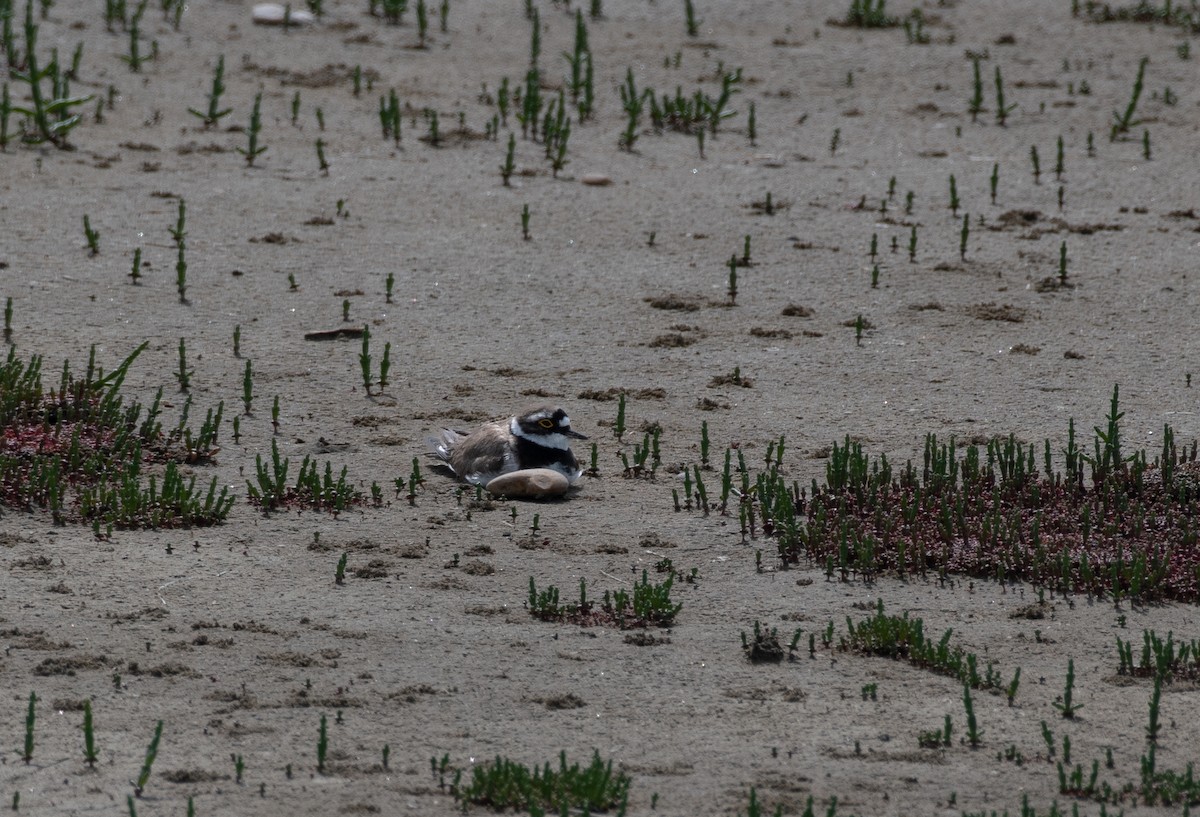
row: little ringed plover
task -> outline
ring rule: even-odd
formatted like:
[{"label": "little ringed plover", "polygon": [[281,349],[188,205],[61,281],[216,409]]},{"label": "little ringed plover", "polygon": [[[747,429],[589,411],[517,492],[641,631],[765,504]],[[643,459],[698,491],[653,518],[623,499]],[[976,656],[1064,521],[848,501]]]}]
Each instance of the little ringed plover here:
[{"label": "little ringed plover", "polygon": [[573,484],[583,473],[578,461],[570,447],[570,439],[588,439],[585,435],[572,430],[569,417],[561,407],[544,406],[501,420],[486,423],[470,433],[442,428],[438,437],[430,439],[432,454],[447,464],[456,475],[472,484],[484,486],[500,475],[525,469],[550,468],[562,474]]}]

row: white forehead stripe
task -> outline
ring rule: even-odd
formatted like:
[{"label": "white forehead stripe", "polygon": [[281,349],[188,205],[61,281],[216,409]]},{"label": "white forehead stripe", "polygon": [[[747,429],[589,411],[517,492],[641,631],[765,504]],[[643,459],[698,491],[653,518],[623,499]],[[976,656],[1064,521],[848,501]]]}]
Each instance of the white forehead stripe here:
[{"label": "white forehead stripe", "polygon": [[558,423],[559,427],[568,427],[571,425],[570,420],[568,416],[564,415]]}]

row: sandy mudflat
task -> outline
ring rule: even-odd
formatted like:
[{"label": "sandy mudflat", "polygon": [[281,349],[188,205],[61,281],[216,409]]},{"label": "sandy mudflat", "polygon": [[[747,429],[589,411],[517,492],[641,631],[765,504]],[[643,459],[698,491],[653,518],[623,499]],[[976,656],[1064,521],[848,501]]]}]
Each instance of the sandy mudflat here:
[{"label": "sandy mudflat", "polygon": [[[672,508],[679,466],[698,463],[701,422],[708,421],[715,460],[736,445],[757,470],[770,441],[787,436],[783,468],[802,486],[823,478],[830,444],[848,436],[897,463],[920,457],[925,436],[1065,442],[1069,418],[1089,436],[1119,382],[1127,445],[1158,450],[1165,423],[1185,442],[1200,436],[1197,342],[1197,58],[1179,58],[1180,29],[1073,19],[1066,0],[925,3],[926,45],[908,45],[903,30],[865,31],[829,25],[849,3],[696,0],[702,29],[690,38],[675,0],[604,0],[603,18],[586,22],[595,63],[595,118],[572,127],[566,167],[553,179],[542,145],[522,138],[512,114],[496,141],[484,138],[502,77],[519,86],[529,65],[529,26],[518,0],[452,0],[445,34],[433,13],[427,48],[420,50],[414,11],[397,27],[367,15],[367,0],[326,0],[321,24],[289,32],[250,24],[250,2],[191,2],[176,32],[150,7],[141,26],[160,54],[135,75],[123,61],[129,35],[105,32],[101,4],[58,0],[41,26],[41,51],[84,49],[73,93],[116,94],[99,123],[90,102],[68,150],[12,144],[0,157],[0,297],[12,297],[16,356],[42,355],[51,381],[65,358],[82,369],[92,344],[106,369],[149,340],[126,380],[127,399],[148,402],[162,385],[171,422],[185,403],[173,376],[182,337],[193,371],[191,419],[224,400],[227,414],[217,464],[195,469],[239,496],[225,524],[192,530],[122,531],[98,542],[87,525],[52,526],[49,515],[5,508],[0,515],[0,803],[19,790],[22,815],[121,814],[157,719],[166,727],[139,815],[183,815],[190,795],[200,815],[454,814],[455,802],[429,773],[434,754],[463,769],[501,755],[530,764],[600,755],[631,777],[630,814],[732,815],[745,810],[751,785],[767,805],[858,815],[940,815],[1057,807],[1096,816],[1101,805],[1060,793],[1056,763],[1069,736],[1072,760],[1115,786],[1139,786],[1150,682],[1118,677],[1115,641],[1149,630],[1200,639],[1193,605],[1139,606],[1055,595],[1035,610],[1036,587],[957,578],[830,582],[819,564],[778,571],[771,539],[742,542],[737,518]],[[470,510],[450,477],[431,468],[413,506],[391,489],[440,425],[464,427],[541,402],[561,403],[598,446],[600,472],[564,501]],[[1010,675],[1023,670],[1018,697],[975,694],[982,746],[967,747],[961,685],[904,663],[821,648],[778,664],[749,664],[738,637],[758,619],[788,637],[867,617],[878,600]],[[673,591],[684,608],[647,646],[618,629],[537,622],[524,609],[530,576],[573,597],[582,577],[593,596],[628,585],[665,558],[698,580]],[[329,461],[364,490],[377,481],[388,502],[334,516],[296,509],[266,516],[245,500],[247,478],[275,438],[283,456]],[[631,68],[638,89],[717,95],[719,71],[741,68],[743,81],[715,138],[654,131],[645,117],[632,153],[619,148],[624,119],[617,88]],[[1158,768],[1183,772],[1200,745],[1196,690],[1183,682],[1163,693]],[[573,10],[541,0],[543,93],[561,88],[574,35]],[[391,343],[392,381],[382,393],[363,393],[356,340],[308,341],[305,332],[369,324],[375,363]],[[649,427],[660,427],[663,465],[654,479],[623,479],[621,463]],[[187,109],[203,107],[218,56],[225,55],[228,116],[206,131]],[[1125,109],[1141,56],[1151,57],[1131,139],[1109,141],[1113,112]],[[173,227],[180,197],[187,201],[187,305],[176,296]],[[259,90],[266,150],[250,168],[237,149]],[[400,147],[381,135],[378,100],[394,88],[404,112]],[[92,700],[101,759],[93,771],[82,762],[82,700]],[[228,422],[240,410],[245,359],[253,361],[255,402],[235,444]],[[729,306],[726,263],[750,235],[753,264],[739,268],[736,306]],[[29,692],[40,696],[33,763],[20,761]],[[1072,657],[1080,715],[1068,721],[1055,709]],[[985,111],[972,123],[970,51],[982,57]],[[1013,113],[998,127],[992,79],[999,65]],[[1066,241],[1072,288],[1044,291]],[[953,745],[940,751],[917,745],[950,714]],[[328,771],[315,774],[320,715],[330,719]],[[517,133],[516,171],[506,188],[499,172],[509,131]],[[613,436],[618,390],[629,392],[624,441]],[[1127,800],[1106,813],[1180,814]],[[100,231],[100,255],[88,257],[80,220]],[[425,108],[438,111],[443,144],[429,145]],[[139,286],[127,278],[135,247],[147,262]],[[871,288],[870,236],[878,235],[878,287]],[[972,224],[965,257],[959,257],[962,212]],[[341,553],[349,554],[345,585],[332,580]],[[948,208],[951,173],[962,201],[957,216]],[[757,141],[746,135],[749,102],[755,102]],[[1057,137],[1064,138],[1064,173],[1054,174]],[[373,85],[352,95],[355,65]],[[610,186],[582,185],[585,173],[607,174]],[[529,205],[531,239],[522,240],[520,212]],[[1043,720],[1059,748],[1048,760]],[[987,179],[1000,166],[995,204]]]}]

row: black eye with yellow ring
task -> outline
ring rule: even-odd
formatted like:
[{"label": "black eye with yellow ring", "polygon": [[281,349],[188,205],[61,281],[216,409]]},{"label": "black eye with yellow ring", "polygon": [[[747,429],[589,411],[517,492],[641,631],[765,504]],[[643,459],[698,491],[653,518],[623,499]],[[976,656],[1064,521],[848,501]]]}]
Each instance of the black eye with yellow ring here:
[{"label": "black eye with yellow ring", "polygon": [[550,418],[544,418],[538,421],[539,426],[544,429],[551,429],[555,427],[555,423]]}]

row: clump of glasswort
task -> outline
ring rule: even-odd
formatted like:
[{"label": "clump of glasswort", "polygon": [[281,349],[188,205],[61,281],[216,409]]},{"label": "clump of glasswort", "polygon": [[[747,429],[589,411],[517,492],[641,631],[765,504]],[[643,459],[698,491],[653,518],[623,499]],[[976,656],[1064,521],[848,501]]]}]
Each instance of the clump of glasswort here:
[{"label": "clump of glasswort", "polygon": [[[210,411],[198,435],[187,428],[187,402],[177,428],[165,434],[159,420],[162,389],[148,410],[138,403],[125,405],[119,390],[134,359],[147,347],[143,345],[105,376],[98,372],[93,348],[86,374],[79,378],[64,363],[59,390],[43,389],[40,357],[26,364],[12,356],[0,368],[0,437],[16,442],[22,450],[38,453],[17,455],[0,446],[0,504],[28,509],[36,507],[48,509],[56,524],[90,521],[98,532],[102,526],[150,528],[216,524],[225,518],[233,501],[226,488],[217,493],[215,476],[205,492],[196,488],[196,476],[187,481],[178,465],[209,463],[215,454],[221,412]],[[141,467],[144,457],[167,463],[163,473],[145,482]],[[47,424],[42,418],[52,415],[54,420]]]},{"label": "clump of glasswort", "polygon": [[552,585],[542,591],[537,590],[534,578],[530,576],[529,593],[526,606],[531,615],[542,620],[572,623],[585,626],[596,625],[616,626],[622,629],[654,626],[669,627],[682,607],[682,603],[671,603],[670,594],[674,580],[673,572],[662,583],[653,584],[648,581],[648,571],[644,570],[641,581],[634,583],[632,595],[627,590],[606,591],[599,605],[588,599],[586,581],[581,578],[579,602],[559,604],[559,589]]},{"label": "clump of glasswort", "polygon": [[[7,61],[10,68],[10,76],[16,81],[28,84],[31,107],[13,106],[5,83],[0,114],[0,148],[7,144],[7,124],[9,114],[14,112],[25,115],[33,126],[23,136],[24,141],[34,143],[49,142],[59,148],[68,148],[67,134],[81,122],[81,115],[69,113],[71,108],[89,101],[94,97],[71,97],[64,77],[60,76],[57,57],[53,58],[44,68],[40,68],[37,53],[38,27],[34,21],[32,0],[26,1],[24,32],[25,47],[23,67],[16,55],[15,45],[16,39],[11,30],[11,0],[7,0],[3,39],[8,47]],[[49,99],[42,85],[44,79],[50,79]],[[24,71],[16,70],[19,65]]]},{"label": "clump of glasswort", "polygon": [[337,515],[351,506],[364,503],[364,496],[347,481],[347,468],[343,467],[339,475],[334,477],[331,463],[327,461],[322,475],[315,460],[305,455],[295,484],[289,487],[288,478],[290,459],[280,457],[276,440],[272,439],[271,456],[269,461],[264,461],[261,455],[256,455],[256,481],[247,481],[247,496],[249,501],[267,513],[285,506],[307,507]]},{"label": "clump of glasswort", "polygon": [[1019,579],[1062,590],[1121,600],[1200,600],[1200,577],[1182,554],[1192,552],[1200,535],[1183,509],[1200,497],[1200,467],[1196,445],[1178,445],[1170,425],[1163,428],[1161,451],[1151,459],[1144,450],[1129,451],[1124,440],[1116,386],[1109,411],[1090,446],[1080,444],[1071,420],[1061,467],[1056,469],[1053,444],[1025,445],[1013,437],[992,439],[986,446],[966,446],[927,435],[923,463],[895,468],[885,457],[875,461],[850,439],[833,446],[824,482],[804,491],[772,469],[761,475],[749,497],[766,533],[775,538],[781,562],[790,565],[806,558],[840,572],[844,581],[854,574],[867,578],[881,571],[920,575],[956,573],[1004,581]]}]

